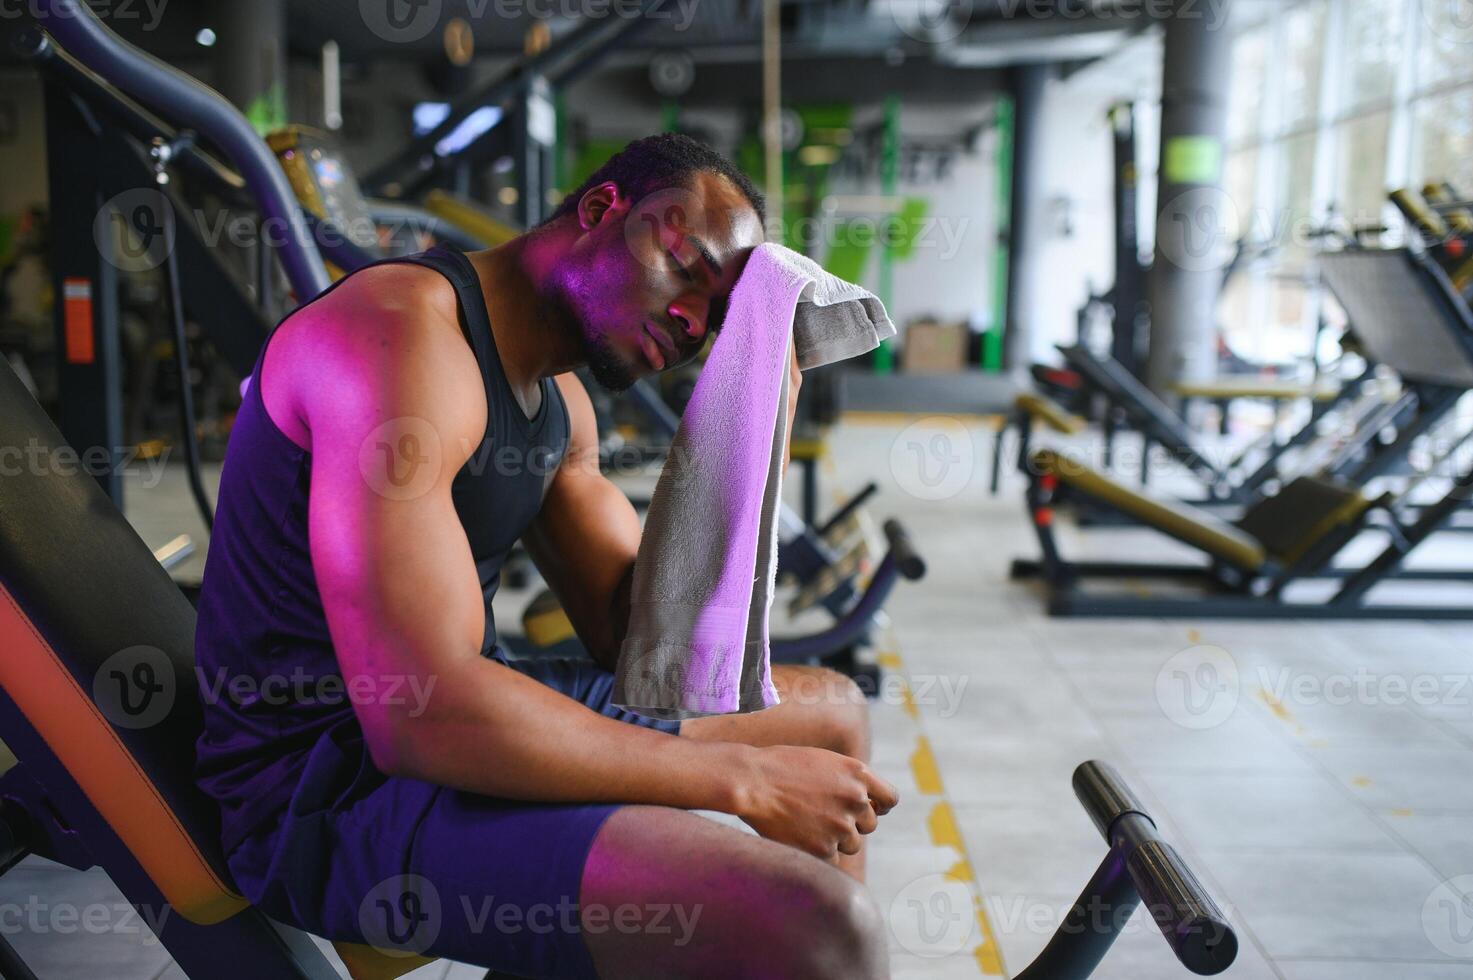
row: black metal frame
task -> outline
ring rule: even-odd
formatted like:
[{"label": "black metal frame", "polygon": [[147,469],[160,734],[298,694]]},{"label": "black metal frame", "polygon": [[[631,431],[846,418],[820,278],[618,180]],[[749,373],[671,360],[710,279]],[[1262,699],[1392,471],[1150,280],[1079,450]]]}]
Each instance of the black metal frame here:
[{"label": "black metal frame", "polygon": [[[47,41],[41,46],[48,148],[48,173],[55,215],[50,255],[54,287],[59,297],[85,293],[91,306],[72,309],[64,302],[56,304],[59,398],[58,424],[71,446],[107,448],[109,463],[96,477],[111,499],[121,507],[123,497],[122,356],[120,336],[119,259],[102,251],[109,243],[94,234],[94,223],[105,202],[126,191],[146,190],[172,210],[172,215],[153,216],[167,223],[174,240],[169,255],[178,263],[182,305],[237,374],[248,375],[270,326],[188,217],[190,210],[169,184],[159,183],[147,149],[133,135],[135,125],[150,125],[144,113],[132,114],[125,98],[113,92],[106,100],[95,96],[108,90],[94,76]],[[92,356],[84,356],[73,347],[85,331]],[[172,135],[166,126],[155,122],[164,136]]]},{"label": "black metal frame", "polygon": [[502,121],[516,124],[511,142],[523,180],[518,206],[523,223],[529,227],[541,220],[543,178],[548,168],[548,148],[532,137],[527,128],[527,101],[540,89],[568,83],[652,22],[652,14],[666,0],[642,0],[636,15],[604,18],[587,18],[578,27],[540,52],[523,57],[481,87],[453,101],[445,119],[425,133],[409,141],[400,151],[368,173],[362,182],[367,193],[381,197],[410,198],[463,172],[462,164],[474,158],[478,144],[486,139],[486,132],[449,157],[437,157],[434,150],[437,143],[461,125],[470,114],[486,106],[498,106],[506,110]]},{"label": "black metal frame", "polygon": [[[1332,398],[1322,402],[1311,401],[1311,416],[1288,440],[1270,446],[1267,457],[1248,476],[1234,480],[1258,445],[1249,446],[1220,468],[1205,458],[1186,436],[1190,434],[1155,417],[1165,406],[1153,407],[1144,399],[1152,395],[1135,385],[1122,366],[1077,346],[1059,348],[1089,389],[1107,402],[1104,424],[1104,459],[1109,467],[1119,423],[1118,416],[1122,412],[1142,435],[1140,483],[1148,484],[1151,447],[1158,445],[1190,470],[1208,489],[1208,499],[1191,501],[1202,506],[1249,503],[1269,481],[1281,475],[1277,467],[1287,452],[1310,443],[1317,437],[1319,424],[1329,413],[1355,398],[1375,378],[1376,365],[1368,365],[1360,375],[1344,383]],[[1327,473],[1361,483],[1390,471],[1414,441],[1443,418],[1456,403],[1457,397],[1448,398],[1449,389],[1439,385],[1412,384],[1399,400],[1377,412],[1373,419],[1358,426],[1354,437],[1338,449],[1326,468]],[[1392,443],[1376,444],[1381,431],[1393,427],[1398,435]]]},{"label": "black metal frame", "polygon": [[1092,974],[1142,901],[1181,964],[1196,975],[1215,975],[1229,968],[1236,958],[1238,943],[1233,929],[1212,898],[1174,848],[1159,837],[1154,820],[1112,766],[1097,760],[1081,764],[1073,775],[1074,792],[1110,849],[1048,943],[1030,965],[1015,975],[1014,980],[1082,980]]},{"label": "black metal frame", "polygon": [[[1473,569],[1401,569],[1410,552],[1451,522],[1473,495],[1473,467],[1469,467],[1438,502],[1422,507],[1415,522],[1403,528],[1392,515],[1392,498],[1383,497],[1357,519],[1335,530],[1289,568],[1270,564],[1252,574],[1218,561],[1194,565],[1133,562],[1075,562],[1061,556],[1053,526],[1059,487],[1051,476],[1030,472],[1027,499],[1030,520],[1039,543],[1041,559],[1015,559],[1009,571],[1013,579],[1039,578],[1049,588],[1048,613],[1057,617],[1307,619],[1473,619],[1473,606],[1397,605],[1368,603],[1371,588],[1386,580],[1473,582]],[[1190,597],[1139,597],[1093,594],[1082,587],[1090,578],[1136,578],[1186,581],[1202,586],[1203,594]],[[1391,539],[1381,553],[1364,567],[1336,567],[1330,564],[1349,542],[1365,531],[1383,531]],[[1291,584],[1314,580],[1339,580],[1344,582],[1329,600],[1321,602],[1288,601],[1283,594]],[[1388,523],[1372,523],[1372,514],[1383,514]]]}]

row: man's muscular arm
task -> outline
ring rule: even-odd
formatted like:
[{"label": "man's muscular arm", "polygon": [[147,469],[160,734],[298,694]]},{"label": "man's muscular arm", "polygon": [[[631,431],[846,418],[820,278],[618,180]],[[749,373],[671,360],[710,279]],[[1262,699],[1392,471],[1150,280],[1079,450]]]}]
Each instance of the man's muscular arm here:
[{"label": "man's muscular arm", "polygon": [[568,448],[538,516],[521,540],[555,593],[591,657],[608,671],[614,669],[629,619],[629,593],[641,532],[638,516],[625,495],[600,472],[596,421],[588,395],[577,377],[568,373],[556,379],[568,411],[570,430]]}]

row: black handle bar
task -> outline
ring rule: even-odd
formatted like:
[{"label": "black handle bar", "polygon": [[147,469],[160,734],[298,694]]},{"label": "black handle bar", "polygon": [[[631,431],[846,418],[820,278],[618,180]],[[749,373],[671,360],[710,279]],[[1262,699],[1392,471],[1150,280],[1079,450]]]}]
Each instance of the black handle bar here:
[{"label": "black handle bar", "polygon": [[1077,796],[1107,843],[1127,849],[1126,868],[1148,912],[1155,920],[1180,962],[1198,975],[1218,974],[1232,962],[1237,950],[1236,936],[1223,913],[1177,852],[1157,834],[1155,823],[1139,800],[1112,766],[1099,761],[1088,761],[1077,767],[1072,781]]},{"label": "black handle bar", "polygon": [[898,520],[892,518],[884,522],[883,529],[888,545],[889,555],[893,557],[900,575],[908,580],[915,581],[921,579],[926,574],[926,564],[915,549],[908,533]]}]

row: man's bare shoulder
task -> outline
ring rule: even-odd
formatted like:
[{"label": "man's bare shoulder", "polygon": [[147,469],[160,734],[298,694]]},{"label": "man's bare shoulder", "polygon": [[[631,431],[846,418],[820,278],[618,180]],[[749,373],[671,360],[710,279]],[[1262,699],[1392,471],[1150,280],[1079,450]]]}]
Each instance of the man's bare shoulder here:
[{"label": "man's bare shoulder", "polygon": [[317,301],[304,308],[297,316],[313,322],[313,334],[321,337],[353,341],[367,337],[405,332],[441,333],[446,326],[459,333],[456,296],[452,285],[437,271],[410,263],[391,263],[367,268],[351,276]]},{"label": "man's bare shoulder", "polygon": [[266,373],[274,382],[264,391],[274,418],[278,408],[288,411],[310,431],[322,430],[325,423],[348,414],[364,419],[410,413],[423,414],[453,430],[484,428],[485,408],[480,375],[474,354],[461,333],[455,290],[440,273],[408,263],[393,263],[362,270],[284,322],[272,342]]}]

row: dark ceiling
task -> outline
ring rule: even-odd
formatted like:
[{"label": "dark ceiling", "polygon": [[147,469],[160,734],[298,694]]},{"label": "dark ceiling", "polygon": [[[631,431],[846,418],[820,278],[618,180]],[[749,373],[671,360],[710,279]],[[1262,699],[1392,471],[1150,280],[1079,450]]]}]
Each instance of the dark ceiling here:
[{"label": "dark ceiling", "polygon": [[[1022,61],[1078,61],[1104,54],[1126,36],[1149,27],[1136,0],[781,0],[785,62],[832,59],[881,58],[889,64],[927,62],[959,67],[994,68]],[[503,56],[520,52],[529,27],[540,20],[559,37],[587,18],[626,17],[646,0],[286,0],[286,33],[293,53],[314,57],[326,40],[337,41],[346,64],[382,59],[443,60],[446,26],[458,18],[470,29],[476,55]],[[620,53],[626,64],[654,49],[683,48],[698,62],[753,62],[759,59],[761,0],[662,0],[654,17]],[[202,54],[195,34],[226,19],[219,12],[225,3],[254,5],[253,0],[88,0],[114,30],[160,57],[172,60],[197,60]],[[13,30],[26,21],[12,15],[0,18],[0,30]]]}]

